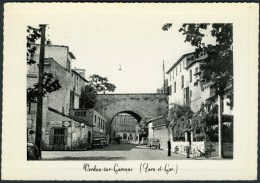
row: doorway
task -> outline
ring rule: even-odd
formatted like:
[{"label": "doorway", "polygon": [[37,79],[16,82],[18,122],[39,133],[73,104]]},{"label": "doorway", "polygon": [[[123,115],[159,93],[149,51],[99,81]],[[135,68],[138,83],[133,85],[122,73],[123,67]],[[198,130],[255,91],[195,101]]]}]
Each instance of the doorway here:
[{"label": "doorway", "polygon": [[54,136],[53,141],[53,149],[56,150],[65,150],[66,140],[67,139],[66,134],[67,129],[65,128],[54,128],[53,131],[54,132],[53,136],[54,134],[53,138]]}]

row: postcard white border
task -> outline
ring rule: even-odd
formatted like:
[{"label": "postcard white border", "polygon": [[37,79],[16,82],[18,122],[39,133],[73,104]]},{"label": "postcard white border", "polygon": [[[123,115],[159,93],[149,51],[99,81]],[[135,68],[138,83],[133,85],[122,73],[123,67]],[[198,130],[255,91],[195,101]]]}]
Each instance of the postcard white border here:
[{"label": "postcard white border", "polygon": [[[153,3],[136,3],[132,4],[114,3],[109,4],[101,3],[5,3],[4,8],[4,52],[3,75],[3,106],[2,135],[2,179],[7,180],[245,180],[256,179],[257,173],[257,129],[258,73],[258,4],[250,3]],[[164,165],[167,161],[89,161],[90,164],[95,164],[100,167],[108,166],[112,166],[116,163],[123,167],[133,168],[134,171],[130,173],[118,173],[117,175],[112,172],[94,173],[90,173],[83,171],[83,165],[87,161],[26,161],[26,75],[25,48],[26,26],[32,24],[47,23],[50,18],[59,20],[58,14],[64,13],[76,13],[85,11],[98,14],[107,13],[128,13],[140,14],[149,13],[155,16],[172,16],[172,22],[185,23],[203,22],[216,23],[233,23],[234,27],[234,76],[235,80],[234,85],[234,160],[216,160],[198,161],[194,160],[170,161],[169,164],[173,166],[177,163],[179,169],[177,174],[170,174],[166,175],[165,172],[160,172],[140,174],[139,169],[140,162],[149,162],[150,166]],[[113,20],[110,25],[113,26]]]}]

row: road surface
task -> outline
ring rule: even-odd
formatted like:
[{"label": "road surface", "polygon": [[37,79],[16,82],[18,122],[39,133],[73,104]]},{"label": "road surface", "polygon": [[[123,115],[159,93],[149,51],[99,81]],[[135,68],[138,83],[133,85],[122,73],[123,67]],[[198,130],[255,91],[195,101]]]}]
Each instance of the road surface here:
[{"label": "road surface", "polygon": [[92,149],[84,151],[43,151],[42,154],[42,159],[45,160],[182,160],[187,159],[185,156],[177,154],[172,153],[171,157],[167,156],[167,152],[168,151],[159,149],[151,148],[152,149],[145,147],[147,146],[142,146],[134,144],[109,144],[109,146],[104,148],[100,148]]}]

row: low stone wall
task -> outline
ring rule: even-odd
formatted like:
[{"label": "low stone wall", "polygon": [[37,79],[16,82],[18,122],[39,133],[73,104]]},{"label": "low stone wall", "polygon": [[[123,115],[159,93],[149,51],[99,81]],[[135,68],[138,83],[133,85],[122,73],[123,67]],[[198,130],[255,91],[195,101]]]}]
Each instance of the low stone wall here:
[{"label": "low stone wall", "polygon": [[187,155],[187,146],[190,144],[187,142],[179,142],[173,141],[171,147],[172,145],[172,151],[178,154]]},{"label": "low stone wall", "polygon": [[203,141],[199,141],[197,142],[192,142],[191,149],[191,155],[189,156],[194,157],[199,157],[200,155],[199,149],[200,150],[203,152],[204,152],[205,146],[205,142]]},{"label": "low stone wall", "polygon": [[[211,152],[211,157],[218,157],[219,155],[218,147],[219,148],[218,142],[208,142],[200,141],[198,142],[192,142],[190,154],[190,157],[199,157],[200,155],[199,149],[200,150],[201,150],[203,153],[205,149]],[[189,145],[188,142],[172,142],[172,151],[178,154],[187,155],[187,146]],[[226,158],[233,158],[233,143],[223,143],[223,157]],[[175,150],[179,149],[178,150],[178,151]]]},{"label": "low stone wall", "polygon": [[[218,155],[218,143],[214,142],[208,142],[201,141],[197,142],[192,142],[191,147],[190,153],[190,157],[199,157],[200,155],[200,154],[199,150],[203,152],[204,152],[205,149],[209,150],[211,153],[211,157],[217,157]],[[187,148],[189,144],[189,142],[173,142],[172,149],[172,151],[178,154],[187,155]]]}]

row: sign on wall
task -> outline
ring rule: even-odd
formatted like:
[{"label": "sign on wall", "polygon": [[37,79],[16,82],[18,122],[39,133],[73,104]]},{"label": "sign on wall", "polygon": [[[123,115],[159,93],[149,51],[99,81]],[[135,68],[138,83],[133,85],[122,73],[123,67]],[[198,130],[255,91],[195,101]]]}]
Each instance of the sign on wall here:
[{"label": "sign on wall", "polygon": [[71,126],[71,122],[69,121],[63,121],[62,124],[63,127],[70,127]]},{"label": "sign on wall", "polygon": [[50,121],[50,127],[70,127],[71,125],[71,121]]},{"label": "sign on wall", "polygon": [[50,127],[62,127],[62,121],[50,121]]}]

